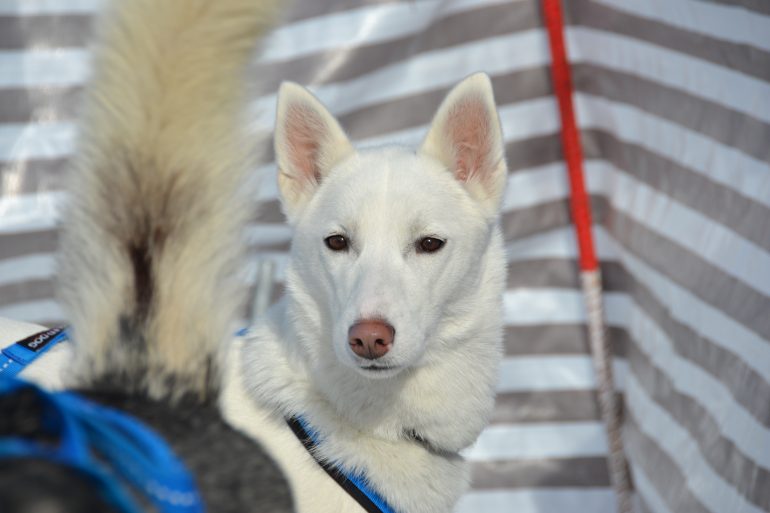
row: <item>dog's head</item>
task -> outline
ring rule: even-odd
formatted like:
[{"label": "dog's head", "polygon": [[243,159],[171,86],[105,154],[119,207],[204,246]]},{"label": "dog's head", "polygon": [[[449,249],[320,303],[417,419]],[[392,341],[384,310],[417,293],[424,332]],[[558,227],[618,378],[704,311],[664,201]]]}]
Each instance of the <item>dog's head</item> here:
[{"label": "dog's head", "polygon": [[423,142],[418,151],[395,147],[355,150],[334,117],[306,89],[291,83],[283,84],[279,96],[275,140],[279,186],[285,213],[296,230],[286,282],[290,297],[299,307],[302,342],[320,367],[341,364],[369,378],[387,378],[437,358],[465,335],[469,325],[461,320],[480,313],[469,309],[498,309],[496,304],[470,300],[485,284],[488,247],[493,236],[506,177],[502,138],[490,81],[485,74],[475,74],[456,86],[441,105]]}]

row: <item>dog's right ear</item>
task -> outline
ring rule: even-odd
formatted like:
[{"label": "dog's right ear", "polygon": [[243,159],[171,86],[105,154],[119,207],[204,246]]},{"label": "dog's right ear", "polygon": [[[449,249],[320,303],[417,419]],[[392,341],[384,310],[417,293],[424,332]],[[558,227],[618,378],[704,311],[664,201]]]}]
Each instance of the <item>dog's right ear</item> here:
[{"label": "dog's right ear", "polygon": [[323,179],[333,166],[354,152],[353,147],[338,122],[321,103],[318,99],[303,87],[291,82],[284,82],[279,89],[274,145],[278,172],[278,183],[284,211],[291,223],[296,217],[313,194]]}]

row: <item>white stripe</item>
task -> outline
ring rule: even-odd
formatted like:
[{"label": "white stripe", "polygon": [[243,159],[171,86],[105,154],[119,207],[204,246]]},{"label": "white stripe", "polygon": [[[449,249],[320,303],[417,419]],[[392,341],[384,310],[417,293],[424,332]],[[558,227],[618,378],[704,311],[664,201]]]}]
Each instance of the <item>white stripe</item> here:
[{"label": "white stripe", "polygon": [[294,59],[336,49],[341,49],[373,44],[420,33],[446,16],[483,7],[508,3],[508,0],[422,0],[414,3],[395,3],[362,7],[345,11],[298,21],[284,26],[274,31],[266,41],[262,60],[266,62]]},{"label": "white stripe", "polygon": [[[502,393],[539,391],[574,390],[596,390],[597,384],[590,355],[585,355],[553,356],[527,356],[507,357],[501,362],[497,392]],[[613,373],[617,390],[622,390],[627,369],[627,362],[623,360],[614,360],[613,365]]]},{"label": "white stripe", "polygon": [[[704,302],[687,290],[646,264],[623,247],[603,227],[594,227],[594,232],[598,256],[602,261],[613,260],[620,260],[626,270],[647,287],[653,295],[666,309],[672,318],[693,330],[699,336],[738,357],[761,376],[767,376],[770,365],[770,345],[755,333],[729,317],[719,310]],[[576,252],[572,227],[565,227],[522,239],[509,245],[508,250],[511,260],[533,260],[547,258],[576,259]],[[548,312],[543,312],[542,317],[546,323]]]},{"label": "white stripe", "polygon": [[760,509],[749,502],[737,492],[735,488],[723,480],[704,459],[695,442],[690,436],[669,414],[650,399],[631,373],[627,378],[626,405],[636,420],[641,432],[655,441],[659,448],[669,456],[684,477],[688,487],[699,500],[714,513],[721,513],[729,511],[740,511],[744,513],[762,513]]},{"label": "white stripe", "polygon": [[454,509],[454,513],[561,513],[570,512],[603,513],[616,513],[616,500],[614,492],[609,488],[555,488],[545,486],[541,488],[505,490],[474,490],[463,495]]},{"label": "white stripe", "polygon": [[253,223],[248,226],[246,238],[250,245],[256,244],[271,245],[286,243],[291,240],[293,232],[292,228],[286,224],[272,223]]},{"label": "white stripe", "polygon": [[674,513],[668,507],[656,488],[643,471],[639,465],[635,465],[633,461],[629,461],[634,487],[637,493],[643,498],[645,503],[653,513]]},{"label": "white stripe", "polygon": [[550,201],[561,200],[569,197],[569,187],[567,171],[564,161],[561,161],[519,171],[509,175],[503,200],[503,211],[506,212],[533,207]]},{"label": "white stripe", "polygon": [[100,9],[104,2],[104,0],[0,0],[0,15],[15,16],[54,15],[83,14],[93,14]]},{"label": "white stripe", "polygon": [[566,32],[571,61],[575,63],[590,63],[624,72],[684,91],[694,96],[715,102],[759,120],[770,122],[770,83],[675,51],[626,36],[583,27],[569,27]]},{"label": "white stripe", "polygon": [[84,83],[89,73],[89,53],[85,50],[77,48],[57,48],[55,49],[43,49],[12,51],[0,51],[0,88],[8,88],[12,87],[27,88],[50,86],[74,86]]},{"label": "white stripe", "polygon": [[[347,113],[364,107],[453,85],[466,76],[469,69],[482,69],[491,75],[501,74],[546,64],[549,60],[547,41],[541,29],[534,29],[513,34],[490,38],[454,47],[423,53],[393,64],[379,68],[375,71],[345,82],[332,83],[313,88],[314,94],[336,115]],[[263,127],[273,127],[275,94],[259,98],[253,106],[256,122]],[[459,65],[457,63],[472,63],[472,67]],[[516,48],[516,52],[511,54],[511,48]]]},{"label": "white stripe", "polygon": [[18,303],[8,306],[0,307],[0,316],[25,322],[38,323],[49,320],[59,321],[63,321],[65,317],[63,312],[58,303],[51,299],[37,301]]},{"label": "white stripe", "polygon": [[61,191],[46,191],[39,193],[0,196],[0,235],[20,226],[29,226],[30,222],[37,220],[42,223],[53,225],[58,218],[66,195]]},{"label": "white stripe", "polygon": [[[505,292],[503,300],[504,304],[504,320],[506,325],[573,324],[586,322],[586,317],[582,292],[576,289],[559,289],[555,288],[545,289],[516,288]],[[604,304],[607,323],[613,326],[623,326],[627,321],[630,305],[630,299],[626,293],[606,292],[604,296]]]},{"label": "white stripe", "polygon": [[[525,261],[543,259],[577,259],[577,245],[573,227],[563,227],[512,241],[506,247],[506,251],[509,262]],[[617,260],[616,243],[608,239],[605,232],[595,224],[592,228],[596,252],[600,259],[604,262]]]},{"label": "white stripe", "polygon": [[770,430],[763,425],[733,398],[727,387],[697,365],[684,358],[675,351],[669,338],[644,312],[637,308],[631,316],[630,331],[633,336],[635,345],[645,354],[652,364],[664,373],[671,381],[675,390],[697,402],[708,412],[719,428],[722,435],[733,443],[739,450],[765,468],[770,469],[770,443]]},{"label": "white stripe", "polygon": [[603,98],[580,93],[575,95],[575,105],[581,129],[604,129],[622,141],[637,145],[681,165],[686,168],[766,206],[770,207],[770,165],[696,132],[648,113],[629,105],[611,101]]},{"label": "white stripe", "polygon": [[462,452],[470,461],[517,459],[541,459],[603,456],[607,454],[607,446],[604,425],[598,421],[586,422],[540,423],[514,424],[510,425],[500,424],[491,425],[484,430],[474,445]]},{"label": "white stripe", "polygon": [[52,279],[55,271],[55,257],[51,254],[36,254],[22,257],[0,260],[0,286],[32,280]]},{"label": "white stripe", "polygon": [[[577,259],[577,245],[573,227],[562,227],[513,241],[506,246],[506,251],[509,262],[525,261],[543,259]],[[606,233],[600,226],[594,225],[592,229],[596,252],[601,261],[606,262],[618,260],[615,241],[608,238]]]},{"label": "white stripe", "polygon": [[75,124],[70,122],[57,122],[53,123],[24,123],[0,124],[0,160],[4,161],[21,160],[34,158],[45,159],[54,159],[68,155],[72,152],[75,134]]},{"label": "white stripe", "polygon": [[738,44],[743,44],[770,51],[770,18],[755,11],[749,11],[737,6],[726,6],[708,2],[688,0],[594,0],[613,8],[692,32]]},{"label": "white stripe", "polygon": [[[419,54],[348,81],[319,86],[313,91],[336,115],[399,97],[416,94],[433,89],[452,85],[467,75],[469,69],[482,69],[492,75],[543,65],[550,61],[544,33],[539,28]],[[60,48],[29,51],[0,51],[0,87],[70,86],[84,84],[89,74],[89,53],[86,49]],[[258,99],[253,106],[257,121],[267,126],[273,126],[275,93]],[[474,63],[472,66],[458,66],[458,62]],[[512,55],[510,48],[518,49]]]}]

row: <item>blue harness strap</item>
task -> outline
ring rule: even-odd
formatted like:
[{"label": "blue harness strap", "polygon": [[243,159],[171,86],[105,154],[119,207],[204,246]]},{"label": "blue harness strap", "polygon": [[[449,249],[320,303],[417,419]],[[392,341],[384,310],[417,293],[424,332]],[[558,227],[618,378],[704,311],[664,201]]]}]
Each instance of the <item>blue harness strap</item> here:
[{"label": "blue harness strap", "polygon": [[15,376],[19,373],[28,365],[51,348],[61,342],[68,339],[68,335],[64,327],[58,327],[45,330],[29,336],[1,350],[2,358],[0,361],[0,377],[11,377]]},{"label": "blue harness strap", "polygon": [[204,507],[193,478],[162,437],[128,414],[94,403],[73,392],[49,392],[15,377],[23,369],[47,350],[68,338],[64,329],[56,328],[32,335],[2,350],[3,360],[0,366],[0,395],[30,391],[37,396],[41,409],[42,430],[57,439],[57,444],[40,443],[30,438],[9,436],[0,437],[0,458],[37,457],[73,467],[93,479],[104,498],[125,513],[138,513],[142,511],[127,491],[125,483],[147,498],[159,513],[203,513]]},{"label": "blue harness strap", "polygon": [[319,436],[300,415],[286,420],[292,431],[315,460],[331,478],[335,480],[345,491],[369,513],[396,513],[395,509],[390,506],[370,485],[363,474],[347,474],[339,467],[317,457],[314,450],[319,442]]}]

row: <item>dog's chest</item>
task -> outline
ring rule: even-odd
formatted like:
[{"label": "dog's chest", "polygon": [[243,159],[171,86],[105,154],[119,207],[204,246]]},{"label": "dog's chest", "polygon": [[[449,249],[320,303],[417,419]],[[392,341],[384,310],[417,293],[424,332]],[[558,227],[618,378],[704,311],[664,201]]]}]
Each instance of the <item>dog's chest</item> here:
[{"label": "dog's chest", "polygon": [[[363,470],[366,479],[376,485],[371,488],[396,511],[423,512],[447,512],[467,486],[467,467],[459,456],[447,457],[429,451],[416,441],[395,441],[369,437],[357,431],[341,428],[329,433],[324,433],[324,441],[315,448],[315,454],[321,461],[344,462],[341,466]],[[361,512],[366,510],[333,479],[327,474],[303,445],[282,416],[273,410],[262,406],[242,383],[242,364],[235,350],[227,367],[221,402],[222,413],[228,423],[261,443],[265,449],[281,467],[291,485],[298,512]]]}]

